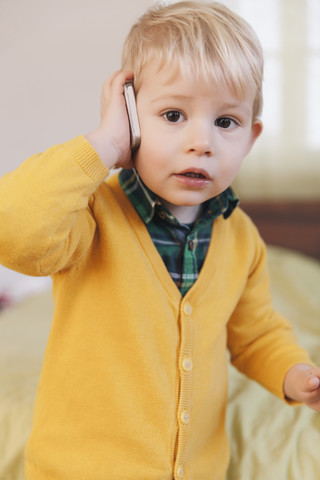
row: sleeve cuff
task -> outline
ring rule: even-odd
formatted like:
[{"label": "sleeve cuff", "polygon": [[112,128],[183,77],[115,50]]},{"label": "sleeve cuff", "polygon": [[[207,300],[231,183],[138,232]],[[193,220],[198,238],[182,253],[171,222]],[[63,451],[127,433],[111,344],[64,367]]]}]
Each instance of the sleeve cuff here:
[{"label": "sleeve cuff", "polygon": [[103,181],[109,174],[109,170],[103,163],[95,149],[91,145],[86,139],[83,135],[81,135],[63,144],[64,148],[70,152],[73,157],[86,174],[95,182]]}]

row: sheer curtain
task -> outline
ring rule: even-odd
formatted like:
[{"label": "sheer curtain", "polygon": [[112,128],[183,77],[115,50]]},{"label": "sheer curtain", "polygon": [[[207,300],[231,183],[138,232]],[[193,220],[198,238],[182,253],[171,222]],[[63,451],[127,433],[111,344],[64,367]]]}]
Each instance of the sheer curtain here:
[{"label": "sheer curtain", "polygon": [[246,160],[238,177],[234,184],[235,188],[242,198],[249,199],[263,198],[320,199],[320,24],[320,0],[224,0],[226,4],[242,15],[256,30],[263,46],[265,54],[264,106],[262,117],[264,130],[262,135]]}]

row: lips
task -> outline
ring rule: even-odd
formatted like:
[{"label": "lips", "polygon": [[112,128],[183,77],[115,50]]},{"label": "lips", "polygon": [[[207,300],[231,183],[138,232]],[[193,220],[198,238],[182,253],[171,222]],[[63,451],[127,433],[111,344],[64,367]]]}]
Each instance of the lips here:
[{"label": "lips", "polygon": [[190,172],[186,172],[188,173],[183,174],[184,176],[192,178],[203,178],[201,179],[207,178],[202,174],[201,174]]},{"label": "lips", "polygon": [[175,178],[186,187],[193,187],[200,188],[206,186],[210,180],[210,177],[207,171],[200,169],[190,168],[192,169],[187,169],[176,174],[175,173]]},{"label": "lips", "polygon": [[178,175],[186,176],[190,178],[198,178],[205,179],[209,180],[210,177],[207,171],[202,169],[198,169],[190,168],[192,169],[187,169],[177,174]]}]

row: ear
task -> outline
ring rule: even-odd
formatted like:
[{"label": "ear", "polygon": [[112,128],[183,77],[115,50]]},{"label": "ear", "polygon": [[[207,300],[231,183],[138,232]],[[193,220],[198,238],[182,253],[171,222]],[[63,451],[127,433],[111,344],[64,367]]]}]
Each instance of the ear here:
[{"label": "ear", "polygon": [[250,152],[255,142],[260,135],[263,129],[263,125],[261,121],[262,120],[256,119],[253,123],[251,129],[251,134],[249,143],[248,148],[247,154]]}]

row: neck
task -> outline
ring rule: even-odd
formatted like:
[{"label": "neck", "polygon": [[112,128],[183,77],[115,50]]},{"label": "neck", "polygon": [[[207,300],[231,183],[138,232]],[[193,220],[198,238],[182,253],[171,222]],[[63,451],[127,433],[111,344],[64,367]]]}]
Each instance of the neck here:
[{"label": "neck", "polygon": [[171,214],[175,216],[180,223],[186,223],[184,224],[194,223],[199,217],[202,211],[202,205],[189,206],[185,206],[175,205],[169,203],[162,199],[162,202],[170,212]]}]

